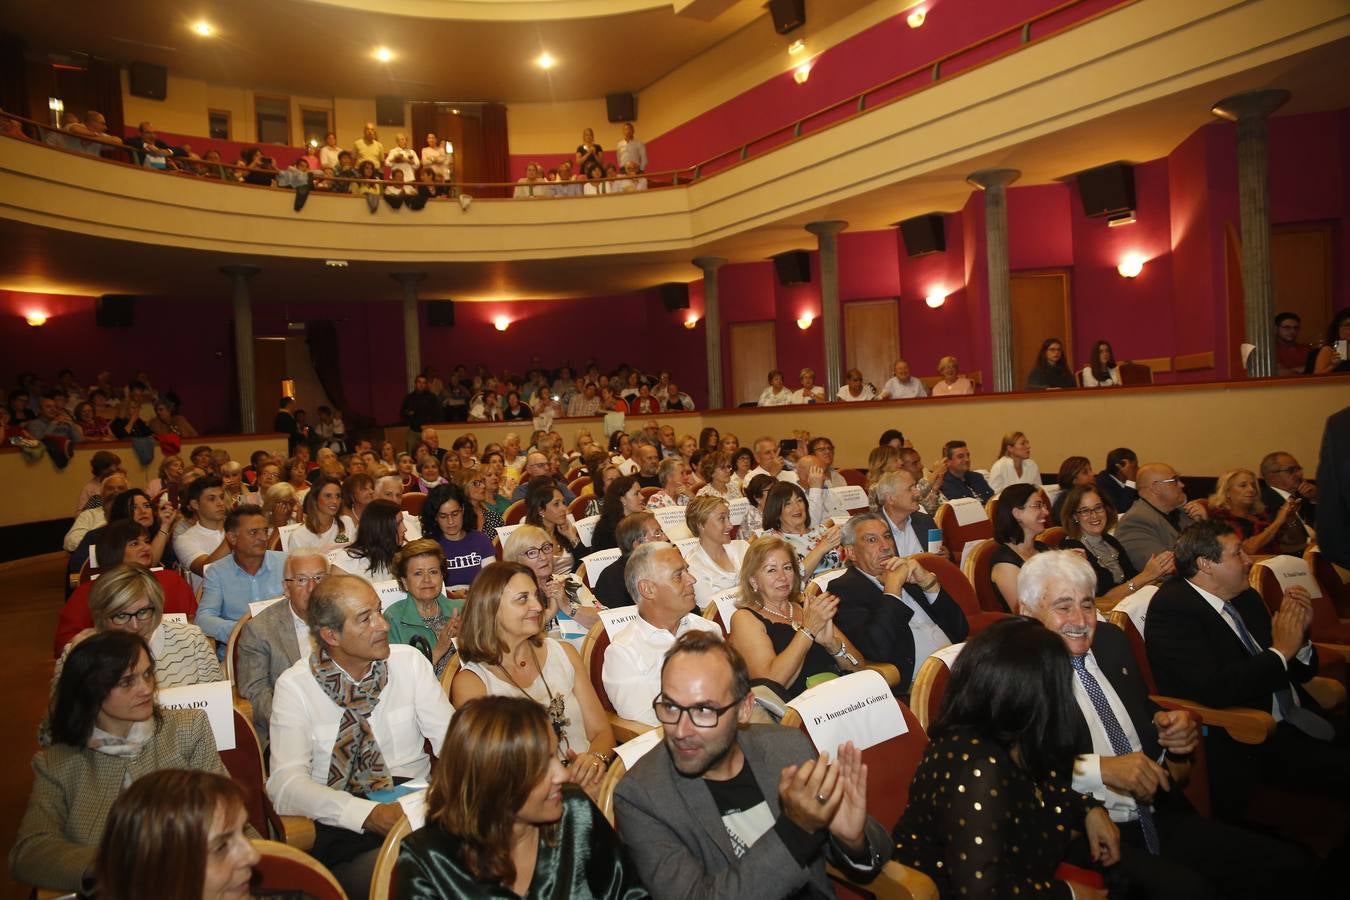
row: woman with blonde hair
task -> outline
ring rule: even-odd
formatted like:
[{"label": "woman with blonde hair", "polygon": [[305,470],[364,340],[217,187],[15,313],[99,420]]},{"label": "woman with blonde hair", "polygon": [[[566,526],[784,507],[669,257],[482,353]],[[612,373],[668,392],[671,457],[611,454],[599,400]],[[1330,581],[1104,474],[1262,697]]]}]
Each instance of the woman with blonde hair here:
[{"label": "woman with blonde hair", "polygon": [[739,584],[742,563],[748,549],[747,541],[737,539],[737,526],[732,524],[729,504],[719,497],[705,495],[694,498],[686,507],[685,520],[690,531],[700,542],[689,551],[686,557],[690,573],[697,579],[694,586],[698,607],[703,608],[719,594],[734,588]]},{"label": "woman with blonde hair", "polygon": [[438,900],[445,897],[484,898],[509,894],[541,900],[569,900],[575,896],[607,900],[639,900],[649,896],[613,829],[580,789],[572,784],[556,753],[557,739],[542,707],[524,698],[496,696],[472,700],[456,710],[428,787],[426,825],[403,840],[395,870],[395,894],[402,900]]},{"label": "woman with blonde hair", "polygon": [[891,444],[883,444],[872,449],[868,458],[868,470],[866,478],[866,488],[870,496],[882,475],[901,470],[901,458],[899,449]]},{"label": "woman with blonde hair", "polygon": [[584,592],[588,601],[594,602],[594,598],[574,576],[554,576],[555,558],[558,548],[549,534],[543,528],[526,523],[516,528],[503,547],[502,560],[522,564],[534,574],[541,601],[545,604],[545,624],[557,617],[572,618],[586,631],[599,621],[598,613],[599,605],[586,605],[581,602]]},{"label": "woman with blonde hair", "polygon": [[1031,446],[1028,438],[1023,432],[1015,431],[1004,435],[1001,442],[998,457],[991,466],[988,482],[996,493],[1000,492],[1011,485],[1021,483],[1031,485],[1039,489],[1043,486],[1039,466],[1030,458]]},{"label": "woman with blonde hair", "polygon": [[1219,477],[1213,494],[1208,498],[1207,505],[1211,519],[1227,524],[1237,532],[1247,555],[1276,553],[1277,537],[1301,502],[1297,497],[1285,502],[1272,518],[1261,499],[1260,490],[1255,473],[1245,468],[1235,468],[1223,472]]}]

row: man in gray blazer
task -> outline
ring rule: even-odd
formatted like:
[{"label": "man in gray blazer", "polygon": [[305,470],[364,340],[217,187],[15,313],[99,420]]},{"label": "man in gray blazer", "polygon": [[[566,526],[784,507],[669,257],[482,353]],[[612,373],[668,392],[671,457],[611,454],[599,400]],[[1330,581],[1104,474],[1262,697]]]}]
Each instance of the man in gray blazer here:
[{"label": "man in gray blazer", "polygon": [[1208,518],[1207,509],[1198,501],[1187,502],[1183,483],[1173,468],[1160,462],[1139,466],[1136,477],[1138,499],[1121,518],[1115,535],[1127,552],[1135,568],[1141,571],[1153,555],[1172,549],[1180,532],[1196,522]]},{"label": "man in gray blazer", "polygon": [[274,686],[279,676],[300,659],[302,646],[306,656],[310,651],[310,639],[306,616],[310,594],[327,573],[329,565],[325,556],[311,548],[292,552],[285,561],[283,572],[284,600],[273,604],[244,624],[238,640],[236,681],[239,694],[251,703],[254,724],[265,746],[268,740]]},{"label": "man in gray blazer", "polygon": [[664,748],[649,751],[618,784],[615,802],[618,831],[654,897],[740,900],[836,896],[825,870],[826,859],[863,883],[874,879],[889,857],[892,843],[884,828],[866,814],[866,776],[859,751],[850,743],[840,747],[837,760],[814,755],[807,739],[797,729],[747,725],[753,704],[745,662],[733,647],[716,637],[698,630],[681,636],[665,658],[655,712],[664,725]]}]

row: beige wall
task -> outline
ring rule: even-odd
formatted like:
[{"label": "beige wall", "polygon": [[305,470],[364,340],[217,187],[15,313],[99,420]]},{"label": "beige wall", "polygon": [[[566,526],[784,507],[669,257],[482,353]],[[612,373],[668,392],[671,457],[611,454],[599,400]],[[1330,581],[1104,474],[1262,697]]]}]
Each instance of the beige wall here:
[{"label": "beige wall", "polygon": [[[156,477],[163,458],[158,448],[149,466],[141,466],[129,443],[117,442],[106,444],[81,444],[69,465],[63,470],[58,470],[47,457],[30,463],[19,450],[6,446],[0,449],[0,482],[18,488],[9,491],[6,503],[0,505],[0,527],[67,518],[74,516],[74,507],[84,485],[90,480],[89,460],[93,452],[107,448],[120,456],[131,486],[143,488]],[[183,454],[189,453],[192,447],[203,445],[229,450],[232,458],[247,466],[251,452],[260,449],[284,455],[286,450],[286,438],[277,434],[207,436],[191,439],[183,445]]]}]

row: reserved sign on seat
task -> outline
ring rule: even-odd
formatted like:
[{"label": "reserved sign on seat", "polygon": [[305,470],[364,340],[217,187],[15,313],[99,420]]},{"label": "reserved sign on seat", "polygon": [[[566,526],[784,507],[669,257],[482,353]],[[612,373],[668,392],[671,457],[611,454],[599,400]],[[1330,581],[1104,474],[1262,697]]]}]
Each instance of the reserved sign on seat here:
[{"label": "reserved sign on seat", "polygon": [[798,712],[816,748],[836,758],[839,746],[850,741],[861,751],[906,733],[908,729],[900,708],[884,678],[873,670],[864,670],[824,682],[805,691],[789,702],[789,706]]},{"label": "reserved sign on seat", "polygon": [[160,688],[157,693],[157,702],[163,709],[201,709],[207,713],[218,751],[235,749],[236,741],[234,726],[231,683],[227,680],[207,683]]}]

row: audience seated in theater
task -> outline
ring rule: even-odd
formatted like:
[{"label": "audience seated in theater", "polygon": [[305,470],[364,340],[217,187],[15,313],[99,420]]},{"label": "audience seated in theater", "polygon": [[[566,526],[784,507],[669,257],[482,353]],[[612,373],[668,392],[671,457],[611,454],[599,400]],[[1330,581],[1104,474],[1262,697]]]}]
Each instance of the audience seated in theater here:
[{"label": "audience seated in theater", "polygon": [[[545,605],[543,621],[547,623],[557,619],[573,620],[584,629],[588,629],[599,621],[598,609],[581,603],[580,589],[570,576],[555,576],[555,555],[558,548],[544,529],[526,522],[515,529],[503,548],[503,561],[520,563],[534,574],[540,599]],[[577,597],[574,601],[571,596],[574,587]]]},{"label": "audience seated in theater", "polygon": [[329,565],[325,556],[312,549],[301,549],[286,555],[283,572],[283,600],[268,607],[245,623],[238,638],[236,684],[240,696],[251,704],[253,722],[264,745],[268,742],[274,688],[280,676],[302,658],[308,658],[312,650],[307,614],[309,599],[315,587],[327,576]]},{"label": "audience seated in theater", "polygon": [[1318,670],[1318,658],[1307,636],[1313,615],[1310,597],[1301,585],[1285,590],[1278,611],[1272,618],[1258,592],[1247,583],[1251,562],[1234,530],[1222,523],[1207,521],[1188,526],[1176,540],[1175,555],[1179,578],[1171,579],[1156,592],[1149,606],[1145,634],[1148,658],[1160,692],[1215,707],[1245,707],[1271,713],[1277,722],[1274,734],[1261,744],[1238,744],[1217,728],[1208,730],[1206,748],[1215,813],[1224,819],[1241,819],[1252,791],[1258,785],[1275,785],[1288,792],[1332,798],[1343,807],[1350,799],[1350,757],[1345,748],[1345,715],[1322,710],[1302,687]]},{"label": "audience seated in theater", "polygon": [[1350,340],[1350,307],[1339,311],[1328,325],[1324,338],[1323,346],[1319,349],[1315,358],[1313,370],[1315,374],[1350,371],[1350,361],[1347,357],[1346,342]]},{"label": "audience seated in theater", "polygon": [[1063,527],[1067,536],[1060,546],[1065,549],[1080,549],[1097,577],[1096,596],[1109,601],[1114,605],[1139,589],[1175,574],[1175,563],[1171,550],[1161,551],[1148,559],[1142,571],[1135,567],[1124,548],[1112,533],[1117,525],[1117,516],[1109,501],[1104,499],[1094,486],[1080,485],[1065,492]]},{"label": "audience seated in theater", "polygon": [[[1220,474],[1213,494],[1208,498],[1207,507],[1211,519],[1229,525],[1238,533],[1245,551],[1250,556],[1279,553],[1281,533],[1292,524],[1302,500],[1293,498],[1275,507],[1273,516],[1263,501],[1255,473],[1246,468],[1234,468]],[[1306,532],[1297,524],[1298,531],[1303,531],[1306,539]]]},{"label": "audience seated in theater", "polygon": [[546,710],[559,740],[558,756],[569,761],[568,778],[595,799],[616,740],[578,652],[570,644],[544,636],[545,606],[532,571],[522,564],[503,562],[491,566],[473,583],[465,606],[459,641],[461,668],[451,685],[451,696],[457,708],[483,695],[527,696]]},{"label": "audience seated in theater", "polygon": [[629,162],[635,163],[639,171],[646,171],[649,164],[647,150],[644,142],[636,137],[633,123],[625,122],[621,130],[622,136],[616,143],[616,156],[619,166],[626,167]]},{"label": "audience seated in theater", "polygon": [[1018,594],[1016,590],[1018,571],[1026,560],[1050,548],[1036,537],[1045,529],[1049,519],[1049,503],[1042,489],[1026,484],[1015,484],[1006,489],[1000,496],[993,523],[993,540],[999,544],[992,556],[991,579],[995,598],[1005,612],[1017,613]]},{"label": "audience seated in theater", "polygon": [[86,509],[77,515],[72,525],[63,538],[63,548],[68,552],[74,553],[81,545],[89,533],[105,525],[108,520],[108,510],[104,507],[110,507],[114,498],[128,489],[127,476],[118,468],[108,473],[100,483],[99,504]]},{"label": "audience seated in theater", "polygon": [[815,373],[813,369],[806,367],[799,371],[799,388],[793,392],[789,402],[797,405],[826,403],[825,387],[815,384]]},{"label": "audience seated in theater", "polygon": [[1276,361],[1276,374],[1280,376],[1300,376],[1308,373],[1311,368],[1309,364],[1315,357],[1315,349],[1299,339],[1301,324],[1301,318],[1294,312],[1280,312],[1274,318],[1274,329]]},{"label": "audience seated in theater", "polygon": [[781,456],[778,441],[765,435],[753,443],[753,452],[757,465],[746,474],[745,479],[752,479],[759,474],[766,474],[779,480],[796,484],[798,480],[798,474],[787,465]]},{"label": "audience seated in theater", "polygon": [[1000,493],[1011,484],[1023,483],[1040,488],[1043,484],[1038,465],[1030,458],[1031,448],[1029,440],[1023,432],[1015,431],[1004,435],[1001,441],[999,455],[991,466],[988,484],[996,493]]},{"label": "audience seated in theater", "polygon": [[698,496],[686,506],[685,521],[690,531],[699,542],[686,553],[690,572],[695,578],[694,592],[700,609],[706,607],[718,595],[738,587],[742,563],[748,546],[746,541],[738,539],[738,529],[731,521],[730,507],[726,501],[716,496]]},{"label": "audience seated in theater", "polygon": [[49,712],[53,743],[33,756],[34,783],[10,856],[11,875],[20,882],[56,891],[77,891],[94,861],[109,808],[125,787],[144,774],[161,769],[194,769],[226,775],[204,710],[161,710],[155,703],[156,675],[149,646],[139,634],[112,630],[80,642],[67,656]]},{"label": "audience seated in theater", "polygon": [[531,482],[537,479],[546,479],[562,493],[565,503],[569,504],[575,499],[575,495],[562,478],[553,474],[548,454],[536,450],[527,454],[520,482],[511,495],[512,502],[525,499]]},{"label": "audience seated in theater", "polygon": [[188,582],[195,590],[203,585],[205,566],[230,554],[232,550],[223,528],[227,513],[224,500],[222,479],[214,476],[203,476],[192,481],[183,500],[183,509],[192,516],[193,524],[173,538],[174,554],[180,565],[188,570]]},{"label": "audience seated in theater", "polygon": [[85,442],[107,442],[117,440],[111,429],[111,422],[98,414],[92,403],[87,401],[77,403],[72,412],[72,417],[76,426],[80,428]]},{"label": "audience seated in theater", "polygon": [[833,623],[840,600],[828,592],[803,597],[801,577],[790,545],[780,538],[766,534],[751,543],[742,564],[738,608],[729,624],[731,643],[744,655],[752,678],[767,679],[782,687],[786,698],[794,697],[810,686],[807,681],[821,675],[833,675],[860,669],[866,660],[863,654]]},{"label": "audience seated in theater", "polygon": [[1035,363],[1028,376],[1025,389],[1030,391],[1037,390],[1048,390],[1069,389],[1077,387],[1077,382],[1066,361],[1063,344],[1058,338],[1046,338],[1038,352]]},{"label": "audience seated in theater", "polygon": [[273,697],[268,793],[278,813],[315,818],[316,838],[309,853],[329,868],[351,897],[368,893],[375,859],[385,834],[404,817],[398,801],[381,802],[365,798],[371,792],[387,790],[404,780],[428,778],[431,766],[423,745],[429,743],[432,755],[438,752],[453,712],[428,660],[412,647],[390,644],[379,598],[368,581],[348,575],[329,575],[311,593],[307,616],[315,649],[278,678]]},{"label": "audience seated in theater", "polygon": [[659,449],[663,460],[675,457],[679,454],[678,442],[674,426],[667,424],[659,427],[658,436]]},{"label": "audience seated in theater", "polygon": [[741,528],[741,537],[748,540],[763,530],[763,515],[769,491],[779,482],[770,475],[759,475],[750,479],[745,490],[745,496],[749,504],[746,515],[746,519]]},{"label": "audience seated in theater", "polygon": [[880,398],[876,389],[870,382],[865,382],[860,370],[853,368],[847,371],[845,384],[841,386],[836,396],[838,400],[846,402],[860,402],[876,400]]},{"label": "audience seated in theater", "polygon": [[[114,494],[105,510],[108,524],[89,531],[72,554],[67,567],[68,574],[79,574],[85,562],[90,561],[89,548],[100,544],[105,530],[112,523],[130,520],[139,526],[138,540],[144,535],[151,551],[148,566],[162,566],[176,569],[177,563],[170,540],[177,514],[176,510],[163,495],[157,509],[147,494],[137,487]],[[99,556],[98,567],[112,565]]]},{"label": "audience seated in theater", "polygon": [[298,523],[301,504],[297,499],[294,487],[287,482],[280,482],[269,487],[263,497],[263,513],[268,522],[269,532],[269,549],[278,549],[280,545],[280,530],[286,526]]},{"label": "audience seated in theater", "polygon": [[554,575],[565,576],[574,571],[581,560],[589,551],[569,517],[568,501],[559,485],[548,477],[530,479],[525,500],[525,522],[543,529],[555,547],[554,564]]},{"label": "audience seated in theater", "polygon": [[920,508],[930,516],[935,514],[942,501],[941,489],[943,480],[948,469],[948,461],[941,457],[934,465],[931,473],[926,473],[920,454],[913,447],[904,447],[898,451],[900,468],[910,473],[915,481]]},{"label": "audience seated in theater", "polygon": [[444,576],[446,559],[439,544],[433,540],[421,539],[407,544],[400,550],[395,561],[394,572],[406,595],[385,609],[385,617],[390,626],[389,639],[391,643],[412,645],[429,658],[439,679],[456,650],[455,641],[459,634],[466,590],[455,591],[453,597],[446,595]]},{"label": "audience seated in theater", "polygon": [[822,516],[818,490],[815,502],[809,502],[808,497],[797,484],[779,482],[770,488],[765,499],[763,515],[763,528],[765,533],[782,539],[792,547],[798,560],[804,578],[809,578],[821,572],[836,568],[841,564],[838,550],[840,535],[840,527]]},{"label": "audience seated in theater", "polygon": [[1096,476],[1092,469],[1090,459],[1082,456],[1069,456],[1062,462],[1057,475],[1057,484],[1060,489],[1052,504],[1050,524],[1056,526],[1064,526],[1062,510],[1069,491],[1076,486],[1095,486]]},{"label": "audience seated in theater", "polygon": [[946,396],[967,395],[975,393],[973,383],[966,376],[959,374],[960,370],[957,358],[953,356],[944,356],[939,360],[937,369],[942,378],[932,388],[931,395],[937,397]]},{"label": "audience seated in theater", "polygon": [[737,487],[744,494],[748,486],[750,473],[756,465],[753,450],[748,447],[739,447],[732,451],[722,451],[730,454],[732,469],[731,483]]},{"label": "audience seated in theater", "polygon": [[[546,712],[536,703],[518,697],[496,696],[476,698],[458,709],[447,735],[428,790],[426,825],[402,840],[395,872],[394,893],[403,898],[518,896],[554,900],[578,897],[636,900],[647,897],[627,852],[595,805],[573,783],[575,770],[560,763],[557,738]],[[574,768],[596,768],[596,757],[586,756]],[[603,771],[610,759],[607,753],[597,766]]]},{"label": "audience seated in theater", "polygon": [[327,555],[333,572],[355,575],[374,583],[394,578],[393,565],[395,556],[406,539],[401,508],[389,500],[375,500],[369,504],[356,530],[355,538],[350,544],[330,550]]},{"label": "audience seated in theater", "polygon": [[[882,476],[872,491],[872,497],[877,511],[886,525],[896,556],[906,558],[922,553],[929,553],[929,533],[937,528],[935,520],[923,510],[919,502],[919,492],[912,475],[906,468]],[[944,546],[940,546],[937,554],[950,559],[950,554]]]},{"label": "audience seated in theater", "polygon": [[894,832],[895,860],[930,875],[942,896],[1011,897],[1017,895],[1105,900],[1107,891],[1080,883],[1057,883],[1054,873],[1069,852],[1074,832],[1085,834],[1092,861],[1109,869],[1120,860],[1120,833],[1101,804],[1074,789],[1075,727],[1079,715],[1071,686],[1072,670],[1061,639],[1035,621],[1017,618],[995,622],[968,641],[952,669],[942,709],[929,730],[930,740],[910,786],[909,802]]},{"label": "audience seated in theater", "polygon": [[325,553],[346,546],[355,538],[356,528],[350,517],[341,513],[342,498],[340,482],[335,478],[320,476],[315,478],[310,489],[306,494],[303,505],[303,524],[291,531],[287,549],[297,549],[301,547],[313,547]]},{"label": "audience seated in theater", "polygon": [[632,459],[637,467],[634,473],[641,488],[660,488],[659,466],[661,458],[660,449],[653,440],[640,433],[632,439]]},{"label": "audience seated in theater", "polygon": [[1303,468],[1291,454],[1283,451],[1275,451],[1262,458],[1260,468],[1262,480],[1261,499],[1267,510],[1278,509],[1286,503],[1294,500],[1298,501],[1282,529],[1276,534],[1276,552],[1301,556],[1306,548],[1310,538],[1310,529],[1317,521],[1317,485],[1303,478]]},{"label": "audience seated in theater", "polygon": [[[343,513],[347,513],[359,529],[365,509],[375,499],[374,478],[363,471],[355,471],[341,482]],[[362,467],[366,464],[364,459],[353,455],[348,466],[349,472]]]},{"label": "audience seated in theater", "polygon": [[915,560],[898,556],[889,524],[880,513],[868,512],[853,517],[842,528],[842,541],[847,561],[846,571],[829,583],[829,591],[839,600],[834,624],[853,635],[859,649],[870,661],[892,663],[902,676],[896,692],[906,697],[919,666],[935,651],[966,639],[970,629],[964,613],[932,573]]},{"label": "audience seated in theater", "polygon": [[620,520],[629,515],[646,509],[646,504],[641,493],[641,488],[636,478],[624,474],[611,480],[606,488],[599,513],[600,517],[593,531],[590,552],[602,550],[617,546],[616,530]]},{"label": "audience seated in theater", "polygon": [[1159,553],[1173,549],[1178,534],[1194,523],[1209,518],[1204,504],[1198,501],[1187,501],[1182,481],[1173,468],[1165,463],[1151,463],[1139,467],[1136,474],[1138,498],[1119,522],[1115,534],[1117,539],[1124,547],[1136,569],[1142,569],[1149,559]]},{"label": "audience seated in theater", "polygon": [[732,464],[728,454],[719,451],[703,452],[699,462],[699,474],[704,483],[695,496],[701,497],[710,496],[729,502],[742,497],[742,492],[733,475]]},{"label": "audience seated in theater", "polygon": [[895,400],[927,397],[928,392],[921,380],[911,375],[911,366],[904,360],[897,360],[893,367],[893,374],[883,386],[879,399],[890,399]]},{"label": "audience seated in theater", "polygon": [[598,577],[591,579],[595,582],[594,593],[599,602],[609,608],[634,605],[636,599],[629,592],[624,576],[628,559],[637,547],[647,543],[669,541],[654,514],[645,510],[623,516],[616,529],[617,546],[621,555],[602,571]]},{"label": "audience seated in theater", "polygon": [[1138,498],[1135,480],[1138,470],[1138,460],[1134,450],[1124,447],[1114,449],[1108,453],[1103,470],[1097,474],[1095,480],[1099,494],[1109,501],[1119,515],[1124,515]]},{"label": "audience seated in theater", "polygon": [[237,508],[226,517],[223,524],[225,540],[230,549],[230,554],[214,562],[207,572],[196,621],[205,633],[217,641],[221,659],[235,622],[248,612],[250,603],[281,596],[285,554],[267,549],[268,535],[267,523],[260,508],[251,505]]},{"label": "audience seated in theater", "polygon": [[[310,485],[308,480],[310,471],[307,459],[297,455],[288,458],[281,463],[281,475],[285,483],[291,485],[295,492],[297,501],[303,503],[304,495],[308,492]],[[304,447],[298,447],[297,451],[304,450]]]},{"label": "audience seated in theater", "polygon": [[377,167],[383,166],[386,152],[383,144],[379,141],[377,131],[374,123],[366,122],[363,131],[363,136],[354,142],[354,151],[357,163],[370,162]]},{"label": "audience seated in theater", "polygon": [[768,373],[768,386],[761,392],[756,406],[765,407],[787,405],[793,403],[793,391],[785,386],[783,373],[775,368]]},{"label": "audience seated in theater", "polygon": [[961,440],[950,440],[943,445],[943,454],[948,464],[948,469],[941,482],[942,495],[947,501],[972,497],[983,504],[994,496],[995,491],[981,474],[971,468],[971,455],[967,444]]},{"label": "audience seated in theater", "polygon": [[[90,458],[91,479],[83,485],[75,508],[76,517],[91,506],[102,506],[102,482],[105,477],[115,471],[124,471],[121,457],[112,451],[100,450],[93,453]],[[181,457],[168,457],[165,459],[179,459],[179,473],[181,476]],[[159,492],[155,489],[151,494]]]},{"label": "audience seated in theater", "polygon": [[861,883],[872,880],[884,864],[892,846],[882,826],[865,813],[867,773],[851,741],[838,749],[836,758],[815,755],[805,736],[795,729],[748,724],[754,704],[746,663],[730,644],[702,631],[683,635],[667,653],[660,674],[660,693],[654,705],[656,719],[664,725],[663,747],[649,751],[617,785],[615,801],[618,830],[646,883],[661,886],[660,896],[697,896],[720,900],[748,897],[832,896],[835,890],[824,870],[827,861]]},{"label": "audience seated in theater", "polygon": [[476,530],[480,532],[491,542],[497,535],[497,529],[503,525],[502,517],[489,502],[489,481],[495,479],[495,472],[489,472],[487,466],[478,468],[462,468],[456,471],[453,481],[463,492],[467,498],[469,508],[472,512]]},{"label": "audience seated in theater", "polygon": [[692,495],[691,483],[694,478],[688,464],[681,456],[671,456],[661,461],[658,468],[658,478],[662,488],[651,495],[646,502],[647,508],[654,509],[687,505]]},{"label": "audience seated in theater", "polygon": [[695,406],[694,402],[690,395],[680,390],[679,385],[673,382],[665,386],[664,390],[660,397],[662,410],[676,412],[694,410]]},{"label": "audience seated in theater", "polygon": [[1080,371],[1079,376],[1083,387],[1101,387],[1122,386],[1121,377],[1111,344],[1105,340],[1099,340],[1094,344],[1090,363]]},{"label": "audience seated in theater", "polygon": [[480,570],[495,559],[492,541],[479,529],[475,510],[463,490],[455,483],[439,485],[432,490],[422,508],[421,520],[422,534],[435,540],[444,554],[446,583],[453,587],[467,586],[476,578]]},{"label": "audience seated in theater", "polygon": [[527,164],[526,174],[517,180],[513,193],[513,199],[531,198],[541,196],[545,196],[543,187],[539,185],[540,179],[539,167],[537,163],[532,162]]},{"label": "audience seated in theater", "polygon": [[885,444],[874,448],[869,452],[866,479],[866,491],[871,495],[881,477],[885,474],[898,471],[902,468],[899,452],[896,448],[889,445]]},{"label": "audience seated in theater", "polygon": [[636,546],[624,566],[624,579],[628,594],[636,601],[638,617],[615,636],[606,652],[602,675],[605,691],[619,716],[653,726],[658,726],[652,703],[660,691],[660,669],[665,654],[681,635],[691,631],[703,631],[720,638],[721,630],[718,625],[700,615],[695,598],[696,578],[689,565],[672,544],[657,540]]},{"label": "audience seated in theater", "polygon": [[423,493],[428,493],[435,488],[448,483],[442,476],[442,467],[433,454],[427,452],[416,462],[419,475],[416,485],[416,491]]}]

